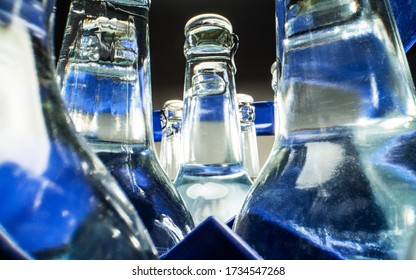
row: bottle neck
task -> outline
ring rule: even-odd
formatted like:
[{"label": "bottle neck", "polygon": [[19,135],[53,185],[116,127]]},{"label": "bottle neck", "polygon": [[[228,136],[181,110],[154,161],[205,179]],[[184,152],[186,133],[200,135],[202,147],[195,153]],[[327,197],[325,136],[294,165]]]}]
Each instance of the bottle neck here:
[{"label": "bottle neck", "polygon": [[182,146],[185,147],[184,152],[184,164],[217,164],[215,165],[241,163],[242,159],[241,141],[240,134],[240,125],[237,112],[238,108],[236,94],[233,68],[229,59],[225,58],[221,60],[201,59],[202,60],[194,59],[187,62],[186,69],[186,75],[184,91],[184,109],[182,131]]},{"label": "bottle neck", "polygon": [[181,135],[180,131],[174,131],[171,133],[167,133],[163,132],[161,141],[160,160],[161,165],[170,179],[173,181],[175,178],[179,169],[182,159],[183,150],[181,144]]},{"label": "bottle neck", "polygon": [[249,175],[252,179],[256,178],[258,173],[260,170],[260,165],[258,152],[257,143],[256,132],[254,123],[250,123],[252,124],[242,126],[242,138],[243,156],[245,168],[246,168]]},{"label": "bottle neck", "polygon": [[[277,104],[279,108],[279,137],[287,137],[293,132],[312,130],[321,133],[326,133],[336,127],[344,126],[353,127],[361,127],[378,123],[381,127],[400,126],[413,119],[416,113],[414,85],[399,36],[388,6],[384,1],[362,0],[329,1],[292,1],[286,10],[286,22],[278,28],[285,28],[285,43],[282,55],[282,71],[278,84]],[[299,10],[301,3],[309,4]],[[297,15],[294,11],[300,11]]]},{"label": "bottle neck", "polygon": [[62,95],[68,110],[78,132],[92,142],[105,142],[125,144],[145,144],[153,149],[154,143],[152,129],[152,116],[149,41],[148,10],[148,1],[135,1],[135,3],[124,1],[91,1],[73,0],[71,6],[64,40],[60,55],[58,66],[59,81],[62,85]]},{"label": "bottle neck", "polygon": [[180,141],[182,123],[183,107],[183,100],[167,100],[164,104],[160,113],[160,119],[162,130],[161,148],[159,157],[162,168],[164,169],[168,176],[173,182],[176,176],[181,162],[182,156],[182,147]]}]

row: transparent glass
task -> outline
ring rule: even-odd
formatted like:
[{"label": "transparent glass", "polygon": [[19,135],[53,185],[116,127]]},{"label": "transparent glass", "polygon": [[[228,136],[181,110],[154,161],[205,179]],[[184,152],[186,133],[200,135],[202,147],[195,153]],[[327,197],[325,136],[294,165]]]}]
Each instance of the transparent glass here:
[{"label": "transparent glass", "polygon": [[243,162],[251,179],[254,181],[260,169],[259,156],[258,152],[257,139],[257,135],[255,125],[255,108],[253,104],[254,101],[252,96],[242,93],[238,93],[237,98],[239,109],[239,117],[241,126],[241,130],[243,153]]},{"label": "transparent glass", "polygon": [[0,195],[2,199],[0,206],[0,234],[24,250],[28,258],[45,259],[157,259],[157,253],[148,233],[134,209],[114,179],[94,154],[88,148],[84,141],[77,136],[60,97],[56,81],[51,52],[51,41],[48,36],[52,29],[49,14],[52,1],[0,1],[0,100],[0,132]]},{"label": "transparent glass", "polygon": [[416,148],[415,135],[415,90],[403,49],[387,2],[378,0],[352,0],[292,1],[276,0],[276,12],[285,17],[277,28],[283,48],[281,56],[282,66],[277,85],[278,91],[279,130],[273,150],[236,220],[234,230],[266,259],[277,259],[281,256],[280,243],[285,242],[276,235],[279,227],[295,232],[348,259],[403,259],[415,229],[416,215],[416,167],[413,154]]},{"label": "transparent glass", "polygon": [[174,183],[184,199],[197,225],[209,216],[215,216],[225,222],[237,214],[241,207],[245,196],[252,183],[242,161],[242,150],[235,88],[233,58],[237,45],[238,40],[232,33],[232,27],[228,20],[221,16],[212,14],[202,14],[189,20],[185,27],[185,51],[186,63],[182,136],[182,145],[184,149],[184,158]]},{"label": "transparent glass", "polygon": [[183,109],[183,100],[169,100],[165,102],[162,108],[160,115],[162,131],[162,135],[159,159],[162,167],[165,171],[171,180],[174,181],[178,172],[180,164],[182,160],[183,149],[181,145],[181,132]]},{"label": "transparent glass", "polygon": [[61,92],[70,115],[78,132],[86,138],[89,144],[117,180],[132,202],[148,230],[159,253],[162,254],[181,241],[194,226],[191,216],[179,194],[161,167],[154,151],[152,116],[149,35],[148,17],[149,13],[149,1],[94,1],[72,0],[67,25],[58,65],[58,73],[62,86]]}]

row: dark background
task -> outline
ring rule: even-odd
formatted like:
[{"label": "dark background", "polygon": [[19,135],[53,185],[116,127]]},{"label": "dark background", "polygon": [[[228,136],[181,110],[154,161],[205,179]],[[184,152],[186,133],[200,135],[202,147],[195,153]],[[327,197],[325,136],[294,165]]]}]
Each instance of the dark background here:
[{"label": "dark background", "polygon": [[[240,0],[152,0],[149,23],[150,29],[150,40],[153,110],[161,109],[164,102],[169,99],[182,99],[185,67],[185,60],[183,54],[184,34],[183,30],[186,23],[191,17],[203,13],[216,13],[224,16],[232,23],[234,31],[240,39],[240,44],[235,59],[237,68],[236,81],[237,91],[252,95],[255,101],[273,100],[274,93],[271,88],[271,80],[270,67],[276,58],[275,35],[275,16],[274,12],[275,0],[260,0],[256,1]],[[59,51],[68,12],[70,0],[57,0],[57,12],[55,29],[56,51]],[[258,137],[258,143],[261,165],[266,160],[274,140],[273,136]],[[416,44],[407,54],[407,56],[414,80],[416,80]]]},{"label": "dark background", "polygon": [[[150,9],[150,41],[153,99],[153,109],[160,109],[165,101],[173,98],[182,99],[185,65],[183,53],[184,34],[183,29],[186,23],[191,17],[203,13],[218,13],[229,19],[233,26],[234,32],[239,36],[240,44],[235,60],[237,68],[236,81],[237,91],[251,94],[256,101],[273,100],[273,92],[270,85],[271,81],[270,67],[276,57],[275,34],[274,0],[247,1],[243,0],[153,0]],[[57,0],[57,13],[55,29],[56,47],[57,52],[59,51],[68,12],[70,0]],[[407,54],[413,77],[416,81],[416,45]]]}]

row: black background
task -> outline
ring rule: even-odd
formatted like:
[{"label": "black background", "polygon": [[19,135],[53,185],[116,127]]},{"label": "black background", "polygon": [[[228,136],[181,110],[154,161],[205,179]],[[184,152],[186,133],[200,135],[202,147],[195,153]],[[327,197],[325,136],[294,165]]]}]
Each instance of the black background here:
[{"label": "black background", "polygon": [[[243,0],[154,0],[151,5],[150,12],[150,38],[153,108],[160,109],[164,101],[174,98],[182,99],[185,64],[183,53],[184,34],[183,29],[186,23],[191,17],[203,13],[218,13],[229,19],[233,26],[234,32],[239,36],[240,44],[235,60],[238,71],[236,77],[237,91],[251,94],[256,101],[273,100],[273,92],[270,86],[271,78],[270,67],[276,57],[275,36],[274,0],[247,1]],[[57,0],[57,13],[55,29],[56,47],[57,52],[59,51],[68,12],[70,0]],[[416,81],[416,45],[407,54],[413,77]]]}]

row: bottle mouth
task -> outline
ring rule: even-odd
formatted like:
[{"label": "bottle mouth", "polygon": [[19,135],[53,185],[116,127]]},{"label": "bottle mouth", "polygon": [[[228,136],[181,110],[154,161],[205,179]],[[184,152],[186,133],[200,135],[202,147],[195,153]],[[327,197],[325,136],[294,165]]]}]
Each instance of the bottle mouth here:
[{"label": "bottle mouth", "polygon": [[203,14],[192,17],[185,25],[184,32],[185,32],[185,36],[192,30],[199,27],[204,26],[208,26],[219,27],[226,30],[230,33],[232,33],[233,32],[231,23],[230,22],[227,18],[218,14],[208,13],[204,14]]},{"label": "bottle mouth", "polygon": [[190,19],[185,26],[185,36],[184,53],[187,58],[195,58],[209,56],[213,56],[224,57],[232,60],[235,53],[238,47],[239,41],[238,36],[232,32],[232,26],[228,19],[218,14],[201,14]]},{"label": "bottle mouth", "polygon": [[[178,128],[177,131],[181,127],[176,127],[181,124],[179,123],[182,121],[183,109],[183,100],[179,100],[173,99],[165,102],[160,113],[160,120],[162,129],[166,128],[170,125],[173,127],[169,129],[171,130],[174,128]],[[168,135],[173,134],[171,133],[167,133]]]},{"label": "bottle mouth", "polygon": [[237,99],[239,104],[244,105],[251,105],[254,101],[254,100],[252,96],[244,93],[237,93]]}]

